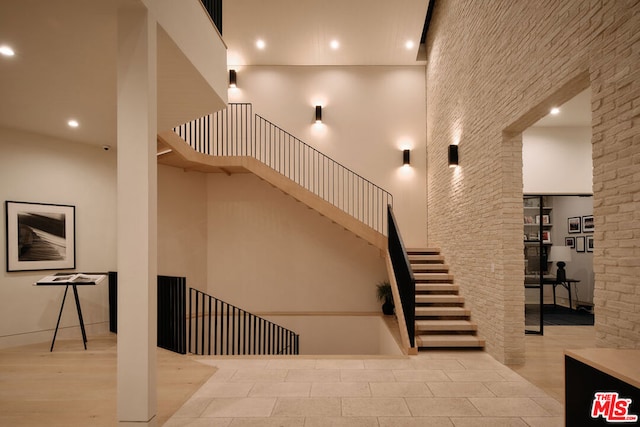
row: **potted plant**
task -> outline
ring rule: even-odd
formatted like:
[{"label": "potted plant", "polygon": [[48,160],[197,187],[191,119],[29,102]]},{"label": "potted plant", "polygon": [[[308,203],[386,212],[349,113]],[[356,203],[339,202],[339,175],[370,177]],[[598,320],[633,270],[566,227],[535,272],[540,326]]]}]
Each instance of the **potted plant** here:
[{"label": "potted plant", "polygon": [[394,312],[394,307],[392,290],[389,281],[383,281],[377,284],[377,297],[379,301],[383,302],[382,306],[382,310],[385,315],[392,315]]}]

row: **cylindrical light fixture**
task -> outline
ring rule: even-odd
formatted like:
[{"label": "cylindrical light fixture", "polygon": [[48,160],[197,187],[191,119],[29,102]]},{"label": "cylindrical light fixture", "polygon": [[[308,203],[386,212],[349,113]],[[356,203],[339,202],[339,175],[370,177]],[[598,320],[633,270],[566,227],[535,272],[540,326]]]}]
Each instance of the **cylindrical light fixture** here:
[{"label": "cylindrical light fixture", "polygon": [[322,121],[322,106],[318,105],[316,105],[315,108],[315,119],[316,123],[321,123]]},{"label": "cylindrical light fixture", "polygon": [[410,151],[409,149],[405,149],[404,151],[403,149],[403,165],[410,165]]},{"label": "cylindrical light fixture", "polygon": [[229,87],[232,88],[236,88],[237,86],[237,75],[236,70],[232,69],[230,70],[229,71]]},{"label": "cylindrical light fixture", "polygon": [[450,167],[454,167],[458,166],[459,162],[459,158],[458,145],[453,144],[448,146],[448,163]]}]

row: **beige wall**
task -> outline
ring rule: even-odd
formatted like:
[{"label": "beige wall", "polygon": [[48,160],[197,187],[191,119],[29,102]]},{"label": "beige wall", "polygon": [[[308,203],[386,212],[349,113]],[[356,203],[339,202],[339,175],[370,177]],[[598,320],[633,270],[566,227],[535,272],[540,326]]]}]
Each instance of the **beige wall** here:
[{"label": "beige wall", "polygon": [[[116,269],[116,221],[115,217],[116,201],[116,159],[114,151],[105,151],[99,146],[75,143],[8,129],[0,128],[0,199],[4,205],[5,200],[74,205],[76,210],[76,271],[104,272]],[[36,287],[32,284],[50,272],[44,271],[20,272],[7,272],[3,264],[0,274],[0,347],[7,347],[51,340],[64,291],[63,287]],[[89,334],[108,331],[108,287],[106,281],[97,286],[82,287],[79,291],[85,325]],[[61,322],[61,331],[57,337],[76,339],[81,345],[81,335],[72,295],[68,294]],[[0,228],[0,257],[4,264],[6,247],[5,226]]]},{"label": "beige wall", "polygon": [[306,315],[294,316],[289,315],[277,316],[267,316],[267,319],[300,335],[299,350],[301,355],[394,355],[399,356],[403,354],[383,316],[381,315],[323,316]]},{"label": "beige wall", "polygon": [[[379,312],[380,307],[375,298],[375,284],[387,276],[379,251],[335,224],[251,175],[208,175],[165,166],[158,166],[158,274],[187,276],[187,285],[210,292],[242,307],[263,312]],[[0,199],[76,205],[77,271],[116,271],[116,150],[106,152],[100,147],[69,142],[7,129],[0,129]],[[47,273],[43,271],[7,273],[4,266],[0,275],[0,300],[4,302],[0,311],[0,348],[50,340],[57,317],[63,288],[37,288],[31,285]],[[105,281],[101,286],[82,288],[79,293],[89,335],[108,331],[108,287]],[[77,316],[69,299],[62,318],[60,338],[80,338]],[[5,228],[0,226],[0,241],[5,242]],[[5,259],[5,243],[0,246],[1,258]]]},{"label": "beige wall", "polygon": [[[326,155],[391,193],[394,199],[394,210],[406,245],[422,247],[426,244],[426,171],[424,66],[334,67],[288,66],[265,66],[237,67],[229,65],[237,70],[238,88],[229,90],[229,101],[253,103],[253,112],[262,116]],[[314,124],[314,105],[323,105],[323,125]],[[411,168],[402,168],[402,148],[411,149]]]},{"label": "beige wall", "polygon": [[206,291],[207,275],[207,202],[206,175],[198,172],[186,172],[181,169],[158,165],[158,274],[173,276],[186,276],[187,286]]},{"label": "beige wall", "polygon": [[238,174],[229,176],[222,174],[211,174],[207,177],[208,195],[208,247],[207,251],[208,289],[210,294],[252,312],[264,313],[301,312],[379,312],[380,306],[375,297],[375,284],[386,278],[386,269],[379,250],[251,174]]},{"label": "beige wall", "polygon": [[[640,300],[637,279],[640,272],[640,219],[637,214],[640,189],[637,165],[640,155],[638,111],[640,62],[637,52],[640,5],[633,1],[547,1],[503,0],[494,2],[450,1],[437,3],[429,32],[427,78],[428,233],[430,244],[441,247],[479,326],[479,332],[487,341],[487,350],[498,359],[507,363],[522,362],[524,351],[522,228],[522,131],[546,114],[553,105],[561,104],[591,85],[592,92],[595,240],[596,249],[594,253],[596,322],[599,346],[640,347]],[[446,163],[447,145],[459,142],[460,168],[450,169]]]},{"label": "beige wall", "polygon": [[528,194],[592,194],[592,184],[593,169],[592,162],[591,127],[531,127],[523,132],[523,193]]}]

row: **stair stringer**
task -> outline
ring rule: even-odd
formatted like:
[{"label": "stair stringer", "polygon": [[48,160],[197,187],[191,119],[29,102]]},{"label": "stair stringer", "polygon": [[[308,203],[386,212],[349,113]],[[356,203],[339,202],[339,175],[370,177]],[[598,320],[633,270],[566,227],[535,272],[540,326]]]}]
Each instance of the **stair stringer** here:
[{"label": "stair stringer", "polygon": [[383,251],[388,276],[392,291],[395,309],[395,315],[397,319],[399,328],[401,342],[399,343],[400,347],[404,354],[411,355],[416,355],[418,352],[418,347],[414,345],[410,342],[406,321],[398,287],[392,261],[388,248]]},{"label": "stair stringer", "polygon": [[197,152],[172,130],[157,134],[159,152],[158,163],[182,168],[186,170],[208,173],[252,173],[302,203],[341,226],[380,250],[384,253],[388,249],[387,237],[330,203],[258,160],[249,156],[214,156]]}]

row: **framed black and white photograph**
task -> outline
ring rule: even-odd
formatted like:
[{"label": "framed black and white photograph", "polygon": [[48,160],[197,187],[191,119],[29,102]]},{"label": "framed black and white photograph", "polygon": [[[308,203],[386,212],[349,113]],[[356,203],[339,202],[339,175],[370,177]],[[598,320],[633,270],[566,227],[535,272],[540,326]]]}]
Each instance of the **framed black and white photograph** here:
[{"label": "framed black and white photograph", "polygon": [[571,248],[575,248],[575,237],[565,237],[565,246],[567,246]]},{"label": "framed black and white photograph", "polygon": [[8,272],[19,271],[65,269],[75,269],[75,206],[26,202],[5,201],[6,221],[6,249],[7,259],[6,268]]},{"label": "framed black and white photograph", "polygon": [[568,218],[568,232],[569,234],[576,233],[580,233],[581,231],[581,217],[572,217]]},{"label": "framed black and white photograph", "polygon": [[592,236],[587,236],[586,239],[586,248],[587,252],[593,252],[594,246],[594,237]]},{"label": "framed black and white photograph", "polygon": [[576,251],[579,252],[585,252],[585,237],[583,236],[578,236],[580,237],[576,237]]},{"label": "framed black and white photograph", "polygon": [[586,233],[589,232],[593,232],[595,228],[593,215],[588,215],[590,216],[583,216],[582,219],[582,232]]}]

